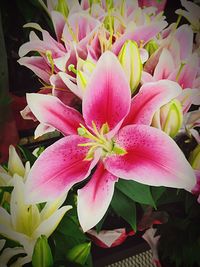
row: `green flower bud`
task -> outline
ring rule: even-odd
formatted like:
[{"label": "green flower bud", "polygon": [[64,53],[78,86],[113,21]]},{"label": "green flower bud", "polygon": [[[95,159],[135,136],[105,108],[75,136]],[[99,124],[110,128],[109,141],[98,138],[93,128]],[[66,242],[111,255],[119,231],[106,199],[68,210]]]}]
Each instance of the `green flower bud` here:
[{"label": "green flower bud", "polygon": [[59,12],[66,18],[68,17],[69,11],[68,7],[67,2],[66,0],[58,0],[58,3],[56,7],[56,10]]},{"label": "green flower bud", "polygon": [[69,250],[66,256],[67,260],[70,262],[76,263],[77,264],[84,265],[86,262],[90,252],[91,247],[91,243],[85,243],[77,245],[76,246]]},{"label": "green flower bud", "polygon": [[35,267],[49,267],[53,266],[53,259],[50,247],[49,246],[47,239],[47,237],[43,235],[40,235],[42,236],[38,238],[35,245],[33,254],[32,259],[32,266]]},{"label": "green flower bud", "polygon": [[160,108],[154,115],[153,119],[152,120],[152,126],[160,129],[167,133],[167,134],[173,138],[174,137],[175,137],[182,125],[183,120],[182,107],[180,103],[176,98]]},{"label": "green flower bud", "polygon": [[133,93],[136,91],[138,85],[139,85],[141,78],[142,68],[142,64],[140,56],[140,53],[136,42],[129,40],[125,42],[119,53],[118,58],[123,68],[128,79],[130,86],[132,94]]},{"label": "green flower bud", "polygon": [[158,44],[153,40],[150,41],[146,44],[144,48],[148,51],[149,55],[149,57],[159,48]]},{"label": "green flower bud", "polygon": [[200,144],[198,144],[194,150],[190,153],[189,161],[191,165],[193,168],[193,169],[198,170],[200,170]]}]

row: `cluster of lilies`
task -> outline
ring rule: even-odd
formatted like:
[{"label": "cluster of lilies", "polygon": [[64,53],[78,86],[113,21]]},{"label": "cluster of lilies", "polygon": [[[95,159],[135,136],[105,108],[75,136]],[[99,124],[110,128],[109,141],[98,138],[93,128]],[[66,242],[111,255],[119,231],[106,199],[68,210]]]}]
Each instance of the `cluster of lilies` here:
[{"label": "cluster of lilies", "polygon": [[[10,156],[7,170],[0,168],[0,186],[13,186],[13,192],[6,197],[10,199],[10,214],[4,207],[0,207],[0,234],[8,238],[18,241],[22,246],[15,248],[5,248],[1,256],[5,263],[14,255],[24,253],[26,257],[20,257],[14,264],[30,263],[36,241],[40,235],[50,236],[70,206],[62,206],[70,189],[75,185],[85,180],[84,185],[77,190],[77,207],[78,217],[82,230],[86,232],[95,226],[105,214],[113,197],[115,185],[119,179],[132,180],[148,185],[181,188],[198,195],[200,191],[200,167],[198,158],[200,157],[200,136],[198,130],[200,123],[200,60],[200,7],[192,2],[185,0],[180,0],[184,9],[177,10],[177,22],[168,25],[162,11],[163,5],[162,1],[152,1],[152,6],[145,7],[145,1],[119,0],[84,0],[80,2],[72,0],[47,1],[47,6],[41,1],[42,6],[52,20],[55,32],[56,39],[34,22],[24,25],[33,29],[30,33],[30,40],[19,48],[19,64],[27,67],[32,70],[41,82],[40,92],[27,94],[27,106],[21,113],[24,118],[40,121],[35,132],[35,138],[52,131],[60,131],[63,137],[45,149],[31,168],[28,162],[25,168],[14,148],[10,146]],[[197,145],[189,161],[174,140],[180,133],[194,139]],[[185,18],[189,23],[180,25],[181,17]],[[38,204],[46,202],[43,209],[39,211]],[[191,107],[197,107],[192,112]]]}]

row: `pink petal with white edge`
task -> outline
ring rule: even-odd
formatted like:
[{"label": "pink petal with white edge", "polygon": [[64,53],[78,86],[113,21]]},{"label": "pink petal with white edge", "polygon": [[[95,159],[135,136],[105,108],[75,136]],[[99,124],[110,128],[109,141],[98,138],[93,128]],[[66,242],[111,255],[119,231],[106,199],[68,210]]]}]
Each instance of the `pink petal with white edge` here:
[{"label": "pink petal with white edge", "polygon": [[153,82],[155,81],[153,76],[149,73],[145,71],[142,71],[141,80],[142,85],[146,83]]},{"label": "pink petal with white edge", "polygon": [[134,180],[141,183],[154,186],[164,186],[178,188],[183,188],[189,191],[195,186],[195,176],[194,171],[173,139],[163,132],[155,128],[144,125],[132,125],[122,128],[116,137],[116,143],[127,151],[127,154],[122,156],[114,155],[106,158],[104,163],[107,170],[113,174],[125,179]]},{"label": "pink petal with white edge", "polygon": [[[197,53],[193,53],[188,60],[187,64],[183,67],[180,74],[177,82],[180,84],[183,89],[188,88],[193,88],[193,85],[198,72],[199,64],[199,59]],[[176,81],[177,79],[177,75],[179,71],[180,67],[179,67],[173,72],[172,72],[168,78],[168,79]]]},{"label": "pink petal with white edge", "polygon": [[53,95],[59,98],[65,105],[73,107],[73,106],[77,101],[78,98],[72,93],[62,80],[58,74],[51,76],[50,81],[53,87],[52,90],[52,95]]},{"label": "pink petal with white edge", "polygon": [[187,24],[181,26],[176,30],[175,35],[175,36],[179,43],[180,47],[180,59],[181,61],[185,60],[192,54],[193,44],[193,32],[191,27]]},{"label": "pink petal with white edge", "polygon": [[34,138],[36,139],[41,136],[47,133],[54,132],[56,129],[54,127],[46,125],[42,123],[40,123],[36,128],[34,134]]},{"label": "pink petal with white edge", "polygon": [[82,99],[82,92],[78,87],[73,81],[73,78],[69,75],[64,72],[59,72],[58,74],[62,80],[65,85],[76,95],[80,98]]},{"label": "pink petal with white edge", "polygon": [[29,107],[35,116],[40,122],[53,127],[60,131],[65,135],[72,134],[77,134],[77,129],[80,125],[78,124],[82,123],[84,124],[84,122],[82,116],[79,112],[72,108],[65,105],[56,97],[48,95],[46,95],[31,93],[32,94],[27,94],[27,102]]},{"label": "pink petal with white edge", "polygon": [[130,111],[128,115],[125,119],[123,123],[123,125],[135,124],[143,124],[150,125],[154,114],[159,108],[173,99],[179,95],[182,91],[181,87],[175,82],[167,80],[161,80],[157,82],[147,83],[142,86],[139,92],[132,100]]},{"label": "pink petal with white edge", "polygon": [[82,189],[78,190],[78,205],[77,203],[78,215],[79,221],[84,232],[88,231],[90,229],[96,225],[102,218],[106,212],[108,208],[112,198],[114,191],[114,185],[118,178],[107,171],[104,167],[103,163],[101,161],[97,167],[97,168],[90,181]]},{"label": "pink petal with white edge", "polygon": [[66,22],[65,19],[61,13],[54,10],[54,11],[51,12],[51,16],[55,31],[57,38],[57,39],[60,43],[62,36],[63,30]]},{"label": "pink petal with white edge", "polygon": [[35,122],[37,121],[37,119],[33,114],[30,109],[28,105],[21,111],[20,112],[20,113],[23,119],[32,120]]},{"label": "pink petal with white edge", "polygon": [[172,55],[169,51],[168,49],[164,48],[161,54],[157,65],[154,71],[154,76],[155,80],[167,79],[170,74],[175,68],[175,66],[174,61]]},{"label": "pink petal with white edge", "polygon": [[160,32],[167,26],[167,22],[163,21],[161,22],[156,22],[151,24],[138,27],[134,30],[127,32],[120,37],[114,44],[112,48],[112,50],[117,56],[119,53],[119,52],[121,49],[126,40],[131,40],[136,41],[139,47],[142,40],[143,44],[145,44],[151,39],[157,35]]},{"label": "pink petal with white edge", "polygon": [[116,56],[112,52],[106,51],[100,58],[92,75],[85,92],[83,99],[83,116],[87,125],[92,128],[92,120],[96,125],[99,130],[104,123],[108,123],[109,129],[111,130],[115,128],[116,126],[120,126],[124,118],[127,114],[129,110],[130,106],[131,97],[131,93],[127,79],[123,70]]},{"label": "pink petal with white edge", "polygon": [[19,59],[18,62],[21,65],[26,67],[30,69],[40,78],[46,83],[49,84],[49,81],[51,73],[51,69],[50,67],[42,57],[37,56],[34,56],[30,57],[24,57]]},{"label": "pink petal with white edge", "polygon": [[157,229],[153,228],[150,228],[145,231],[145,232],[142,236],[142,237],[149,245],[151,249],[153,256],[152,260],[155,267],[162,267],[160,261],[159,262],[158,249],[158,244],[160,237],[160,235],[156,235],[156,233]]},{"label": "pink petal with white edge", "polygon": [[26,183],[26,197],[27,203],[38,203],[46,201],[50,201],[55,199],[68,191],[74,184],[83,180],[88,176],[91,170],[97,162],[98,158],[94,158],[94,160],[90,161],[84,160],[89,148],[77,146],[88,141],[84,138],[74,135],[72,136],[64,137],[47,148],[40,156],[34,164],[29,174],[28,179]]}]

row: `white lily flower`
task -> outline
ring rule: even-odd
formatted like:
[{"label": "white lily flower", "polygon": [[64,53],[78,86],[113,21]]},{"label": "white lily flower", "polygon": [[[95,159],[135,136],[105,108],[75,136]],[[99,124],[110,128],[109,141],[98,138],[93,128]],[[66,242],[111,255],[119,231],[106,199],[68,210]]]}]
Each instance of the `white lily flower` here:
[{"label": "white lily flower", "polygon": [[2,167],[0,165],[0,186],[13,186],[13,178],[14,174],[16,174],[22,177],[24,180],[25,181],[30,170],[30,163],[26,161],[25,168],[21,160],[16,151],[15,147],[12,145],[10,145],[9,148],[9,154],[8,167],[8,171],[7,171]]},{"label": "white lily flower", "polygon": [[40,213],[37,205],[27,205],[25,202],[25,184],[23,183],[23,179],[19,175],[15,174],[13,178],[13,182],[14,188],[11,194],[10,209],[10,214],[4,209],[0,206],[0,234],[21,244],[27,256],[19,259],[21,263],[31,261],[32,256],[35,244],[38,238],[42,235],[44,235],[48,238],[53,232],[56,228],[66,212],[72,207],[70,206],[64,206],[60,208],[64,201],[66,196],[67,195],[63,196],[55,201],[50,203],[46,203],[46,204]]},{"label": "white lily flower", "polygon": [[200,6],[196,4],[191,1],[183,0],[181,0],[181,2],[182,6],[187,10],[177,9],[175,13],[184,17],[190,22],[194,31],[197,32],[200,30]]},{"label": "white lily flower", "polygon": [[4,239],[0,239],[0,252],[2,250],[6,242],[6,240]]}]

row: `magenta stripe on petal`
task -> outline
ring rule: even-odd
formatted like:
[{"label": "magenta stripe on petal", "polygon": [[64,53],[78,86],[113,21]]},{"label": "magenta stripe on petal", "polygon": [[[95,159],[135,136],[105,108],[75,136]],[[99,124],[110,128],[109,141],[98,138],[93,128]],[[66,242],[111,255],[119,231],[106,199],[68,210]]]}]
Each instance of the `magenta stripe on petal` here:
[{"label": "magenta stripe on petal", "polygon": [[81,147],[77,144],[83,143],[87,141],[86,139],[75,135],[71,136],[65,137],[56,142],[45,150],[36,161],[30,171],[26,185],[26,198],[28,203],[36,203],[53,200],[69,190],[74,184],[81,181],[87,177],[94,166],[96,162],[96,158],[92,161],[88,161],[84,160],[85,157],[88,151],[88,147]]},{"label": "magenta stripe on petal", "polygon": [[101,161],[97,167],[97,168],[90,181],[82,189],[78,190],[78,215],[80,223],[84,232],[88,231],[90,229],[98,223],[102,218],[106,212],[108,208],[112,198],[114,191],[114,185],[118,178],[108,172],[104,167]]},{"label": "magenta stripe on petal", "polygon": [[83,116],[87,125],[92,128],[92,122],[93,120],[99,130],[104,123],[108,123],[110,130],[119,125],[127,114],[129,110],[131,98],[131,94],[130,90],[129,85],[124,72],[116,56],[113,53],[106,51],[100,58],[92,75],[83,98]]},{"label": "magenta stripe on petal", "polygon": [[46,95],[31,93],[32,94],[27,94],[27,99],[28,105],[31,110],[35,116],[40,122],[54,127],[60,131],[65,135],[72,134],[76,134],[80,123],[84,124],[84,122],[82,116],[79,112],[72,108],[65,105],[56,97],[48,95]]},{"label": "magenta stripe on petal", "polygon": [[116,138],[116,143],[127,151],[127,154],[122,156],[114,155],[106,158],[104,163],[107,170],[113,174],[121,178],[134,180],[146,184],[156,186],[163,186],[179,188],[190,190],[194,187],[195,179],[194,171],[173,139],[160,130],[146,125],[130,125],[132,126],[127,126],[121,129]]}]

